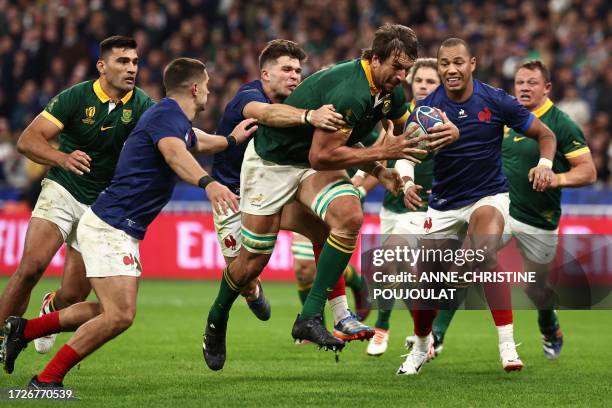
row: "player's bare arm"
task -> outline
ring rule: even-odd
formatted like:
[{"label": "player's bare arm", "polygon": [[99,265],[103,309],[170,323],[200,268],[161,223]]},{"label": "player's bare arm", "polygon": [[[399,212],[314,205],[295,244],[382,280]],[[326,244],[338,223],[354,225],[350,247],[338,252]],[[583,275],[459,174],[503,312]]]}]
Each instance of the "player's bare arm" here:
[{"label": "player's bare arm", "polygon": [[308,110],[296,108],[285,104],[270,104],[256,101],[252,101],[245,106],[242,113],[245,118],[256,118],[260,124],[272,127],[291,127],[305,124],[309,124],[317,128],[332,131],[336,131],[345,125],[342,115],[334,110],[336,109],[330,104],[322,106],[315,110]]},{"label": "player's bare arm", "polygon": [[555,177],[552,171],[552,163],[556,149],[556,138],[553,132],[537,118],[534,118],[533,122],[524,134],[529,137],[538,141],[540,154],[540,161],[537,166],[531,169],[528,174],[529,181],[533,183],[533,190],[541,192],[548,188]]},{"label": "player's bare arm", "polygon": [[377,160],[396,159],[405,159],[420,162],[411,154],[427,153],[421,149],[412,148],[423,138],[408,138],[409,132],[393,137],[393,125],[389,124],[388,131],[382,131],[376,143],[369,147],[363,148],[357,148],[345,145],[351,133],[341,131],[333,132],[316,129],[313,135],[313,142],[309,154],[309,160],[314,170],[335,170],[353,167],[361,167]]},{"label": "player's bare arm", "polygon": [[91,159],[84,151],[76,150],[67,154],[56,149],[50,145],[49,141],[57,137],[61,130],[56,124],[47,119],[43,115],[38,115],[22,133],[17,142],[17,151],[36,163],[60,167],[71,172],[81,175],[90,171],[90,165]]},{"label": "player's bare arm", "polygon": [[210,154],[214,154],[225,150],[232,145],[244,143],[257,130],[256,119],[246,119],[238,124],[228,137],[222,135],[210,134],[198,128],[193,128],[195,134],[197,138],[197,142],[193,150],[199,153]]},{"label": "player's bare arm", "polygon": [[[200,182],[204,177],[209,176],[207,172],[203,170],[197,161],[187,149],[184,142],[180,139],[176,137],[165,137],[160,140],[157,145],[166,162],[183,181],[196,186],[200,186]],[[238,211],[238,197],[234,194],[226,187],[215,181],[209,181],[205,187],[207,195],[216,212],[226,214],[228,207],[234,211]]]},{"label": "player's bare arm", "polygon": [[588,152],[581,155],[574,157],[568,159],[571,167],[569,171],[564,173],[555,173],[550,188],[580,187],[592,184],[597,180],[597,172],[591,153]]}]

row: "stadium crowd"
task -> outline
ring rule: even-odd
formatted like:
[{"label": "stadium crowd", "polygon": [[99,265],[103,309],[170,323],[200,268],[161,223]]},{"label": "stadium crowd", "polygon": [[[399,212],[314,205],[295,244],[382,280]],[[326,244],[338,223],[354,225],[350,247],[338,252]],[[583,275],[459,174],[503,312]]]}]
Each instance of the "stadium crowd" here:
[{"label": "stadium crowd", "polygon": [[478,62],[476,77],[510,92],[515,67],[526,58],[540,58],[552,69],[552,100],[583,127],[597,167],[600,185],[609,185],[612,152],[610,147],[612,102],[612,7],[604,0],[551,0],[547,2],[511,0],[497,1],[412,1],[409,8],[400,0],[274,0],[266,1],[214,0],[51,0],[44,2],[32,0],[0,0],[0,184],[26,192],[39,181],[45,170],[18,155],[14,147],[16,139],[52,96],[68,86],[97,76],[95,65],[99,42],[107,36],[121,34],[133,36],[138,43],[140,66],[137,83],[156,101],[162,97],[162,69],[172,59],[183,55],[205,61],[212,79],[208,107],[195,125],[208,130],[215,129],[227,102],[242,84],[258,77],[257,56],[270,39],[285,38],[300,42],[310,55],[305,67],[305,76],[339,60],[354,58],[369,44],[376,28],[386,22],[397,22],[414,28],[419,36],[422,56],[434,56],[441,41],[450,36],[460,36],[471,44]]}]

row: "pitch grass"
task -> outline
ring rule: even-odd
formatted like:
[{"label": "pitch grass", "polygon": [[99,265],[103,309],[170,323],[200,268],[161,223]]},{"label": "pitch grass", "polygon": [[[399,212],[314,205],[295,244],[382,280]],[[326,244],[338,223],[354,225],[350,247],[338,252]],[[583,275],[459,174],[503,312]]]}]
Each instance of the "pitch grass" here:
[{"label": "pitch grass", "polygon": [[[335,363],[333,353],[318,351],[312,346],[296,346],[291,341],[290,328],[300,307],[295,285],[266,283],[265,289],[273,305],[272,320],[262,323],[253,317],[242,299],[237,302],[231,315],[228,342],[228,360],[222,372],[211,372],[202,360],[201,337],[205,316],[217,290],[217,282],[143,281],[140,289],[138,314],[134,326],[84,361],[67,376],[65,386],[75,389],[80,400],[68,406],[106,407],[299,406],[389,407],[394,406],[420,407],[433,406],[484,407],[493,406],[610,406],[612,390],[612,314],[608,311],[563,312],[560,319],[567,337],[561,360],[549,362],[543,357],[534,311],[515,312],[515,338],[524,344],[518,349],[526,367],[521,373],[505,374],[498,359],[497,337],[490,315],[485,311],[459,312],[447,337],[443,354],[424,367],[420,375],[414,377],[396,376],[395,372],[403,360],[403,341],[412,326],[407,311],[397,309],[392,316],[390,349],[381,357],[370,357],[365,354],[366,342],[350,344],[341,354],[339,363]],[[20,357],[13,375],[2,374],[1,387],[23,387],[34,374],[42,369],[52,355],[38,355],[31,344]],[[57,286],[58,280],[45,279],[36,287],[27,317],[35,316],[41,295]],[[21,403],[17,406],[58,406],[58,403]],[[68,334],[61,334],[53,352],[68,339]],[[373,325],[374,312],[368,320]]]}]

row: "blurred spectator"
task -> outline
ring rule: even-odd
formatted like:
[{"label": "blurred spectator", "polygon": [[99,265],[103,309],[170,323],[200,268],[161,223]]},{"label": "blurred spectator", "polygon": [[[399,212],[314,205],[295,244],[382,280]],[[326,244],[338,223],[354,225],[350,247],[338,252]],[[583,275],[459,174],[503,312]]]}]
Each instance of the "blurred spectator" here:
[{"label": "blurred spectator", "polygon": [[400,0],[84,0],[0,0],[0,115],[9,128],[4,130],[3,143],[12,143],[53,94],[73,84],[96,76],[95,64],[100,40],[112,34],[134,35],[139,45],[140,71],[138,84],[156,100],[162,97],[161,75],[163,68],[172,58],[181,55],[199,58],[206,62],[212,78],[208,106],[196,125],[210,131],[215,128],[226,103],[240,84],[258,77],[257,56],[268,40],[279,37],[299,41],[310,54],[304,68],[305,76],[339,60],[359,57],[362,48],[369,43],[376,28],[387,21],[413,26],[419,36],[422,56],[434,56],[441,41],[447,37],[458,36],[469,42],[478,61],[476,77],[509,91],[515,66],[526,58],[541,58],[549,65],[554,85],[551,98],[572,117],[583,126],[599,170],[601,184],[610,182],[610,117],[612,110],[612,8],[607,0],[550,0],[546,2],[514,0],[487,1],[477,0],[459,2],[414,0],[408,5]]},{"label": "blurred spectator", "polygon": [[565,88],[565,93],[563,99],[557,103],[558,108],[565,112],[575,121],[582,126],[589,122],[590,118],[590,110],[587,102],[579,97],[576,88],[570,85]]}]

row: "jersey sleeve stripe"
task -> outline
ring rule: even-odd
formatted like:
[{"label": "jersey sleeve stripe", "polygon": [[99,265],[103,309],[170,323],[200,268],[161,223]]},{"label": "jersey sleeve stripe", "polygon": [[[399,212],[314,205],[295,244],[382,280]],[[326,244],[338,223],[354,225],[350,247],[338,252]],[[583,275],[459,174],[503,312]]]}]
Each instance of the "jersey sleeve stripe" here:
[{"label": "jersey sleeve stripe", "polygon": [[62,122],[47,111],[43,111],[41,114],[41,116],[45,118],[54,124],[61,130],[65,127],[64,126]]},{"label": "jersey sleeve stripe", "polygon": [[392,120],[394,125],[402,125],[407,121],[409,116],[410,116],[410,112],[411,111],[407,110],[406,111],[400,118],[394,119]]},{"label": "jersey sleeve stripe", "polygon": [[528,118],[525,124],[519,129],[520,133],[523,133],[528,130],[531,126],[533,122],[533,120],[537,117],[532,113],[531,113]]},{"label": "jersey sleeve stripe", "polygon": [[572,158],[580,156],[584,154],[590,153],[590,151],[589,147],[583,147],[581,148],[576,150],[565,154],[565,157],[569,159]]}]

